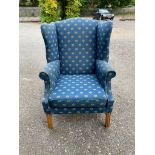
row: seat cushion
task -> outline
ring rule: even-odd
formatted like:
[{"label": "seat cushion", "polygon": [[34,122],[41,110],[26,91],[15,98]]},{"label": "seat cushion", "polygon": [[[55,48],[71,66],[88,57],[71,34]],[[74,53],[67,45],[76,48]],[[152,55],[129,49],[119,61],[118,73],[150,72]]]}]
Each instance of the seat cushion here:
[{"label": "seat cushion", "polygon": [[57,22],[56,23],[58,38],[59,49],[60,61],[61,59],[60,72],[63,74],[94,74],[95,69],[96,51],[96,44],[97,38],[96,40],[97,23],[99,23],[95,20],[80,18],[69,18],[71,19],[64,20]]},{"label": "seat cushion", "polygon": [[104,91],[104,90],[99,83],[97,78],[95,74],[81,75],[64,75],[60,74],[60,75],[56,84],[56,85],[55,89],[50,91],[49,99],[49,103],[51,107],[51,108],[58,107],[104,107],[106,103],[107,97]]}]

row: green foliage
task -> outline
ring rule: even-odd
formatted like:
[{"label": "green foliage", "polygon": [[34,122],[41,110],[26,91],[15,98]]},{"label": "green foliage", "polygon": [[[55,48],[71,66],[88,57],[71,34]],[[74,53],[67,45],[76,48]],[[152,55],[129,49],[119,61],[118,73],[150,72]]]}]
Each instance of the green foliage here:
[{"label": "green foliage", "polygon": [[112,7],[113,8],[122,7],[132,4],[132,2],[135,0],[100,0],[99,8],[100,7]]},{"label": "green foliage", "polygon": [[133,5],[135,5],[135,0],[131,0],[130,4]]},{"label": "green foliage", "polygon": [[39,3],[38,0],[20,0],[19,2],[19,6],[31,6],[35,7],[38,6]]},{"label": "green foliage", "polygon": [[99,7],[99,5],[102,0],[80,0],[81,3],[83,8],[96,8],[98,5]]},{"label": "green foliage", "polygon": [[83,8],[105,8],[110,7],[114,8],[119,7],[123,7],[129,5],[134,5],[135,1],[136,0],[80,0],[81,3]]},{"label": "green foliage", "polygon": [[66,18],[76,17],[80,16],[80,7],[82,6],[79,0],[67,0],[67,6],[65,7],[66,11],[65,9]]},{"label": "green foliage", "polygon": [[58,6],[58,2],[55,0],[39,0],[40,14],[41,22],[45,22],[49,23],[55,21],[59,19]]},{"label": "green foliage", "polygon": [[60,1],[54,0],[39,0],[40,14],[41,22],[45,22],[49,23],[60,19],[61,16],[61,19],[69,18],[74,17],[80,16],[80,7],[82,6],[80,2],[80,0],[58,0]]},{"label": "green foliage", "polygon": [[66,15],[65,12],[65,8],[67,4],[66,0],[59,0],[58,3],[58,7],[60,11],[59,10],[59,14],[61,18],[61,19],[65,19]]},{"label": "green foliage", "polygon": [[39,1],[37,0],[31,0],[32,5],[34,6],[38,6],[39,5]]}]

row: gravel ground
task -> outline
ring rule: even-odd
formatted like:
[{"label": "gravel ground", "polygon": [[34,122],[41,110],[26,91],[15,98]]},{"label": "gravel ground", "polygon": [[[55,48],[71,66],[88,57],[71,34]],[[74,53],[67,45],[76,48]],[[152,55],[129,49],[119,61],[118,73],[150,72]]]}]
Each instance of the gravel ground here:
[{"label": "gravel ground", "polygon": [[110,55],[110,64],[117,70],[117,76],[112,81],[113,93],[115,100],[111,123],[111,127],[108,129],[103,128],[104,120],[104,114],[81,114],[59,115],[54,115],[54,125],[55,127],[52,131],[47,128],[46,118],[42,108],[41,101],[44,87],[43,82],[38,78],[38,74],[44,66],[46,64],[45,57],[44,43],[40,31],[40,23],[20,23],[20,100],[20,148],[19,146],[20,155],[72,155],[134,155],[135,151],[134,124],[134,72],[134,48],[135,44],[134,33],[134,21],[119,21],[119,17],[116,17],[114,21],[114,26],[111,38]]}]

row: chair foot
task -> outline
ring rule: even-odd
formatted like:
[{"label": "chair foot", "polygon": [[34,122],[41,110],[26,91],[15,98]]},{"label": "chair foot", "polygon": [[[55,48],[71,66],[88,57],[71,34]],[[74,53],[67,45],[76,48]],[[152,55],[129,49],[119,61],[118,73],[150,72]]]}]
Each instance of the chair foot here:
[{"label": "chair foot", "polygon": [[112,114],[108,113],[105,113],[106,117],[105,118],[105,128],[109,128],[110,126],[110,115]]},{"label": "chair foot", "polygon": [[53,128],[53,119],[51,114],[47,114],[47,118],[48,128],[51,129]]}]

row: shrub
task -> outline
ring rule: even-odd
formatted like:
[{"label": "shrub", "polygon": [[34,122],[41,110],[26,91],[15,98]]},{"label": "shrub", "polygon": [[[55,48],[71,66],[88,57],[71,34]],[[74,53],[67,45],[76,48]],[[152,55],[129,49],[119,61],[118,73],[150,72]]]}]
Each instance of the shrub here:
[{"label": "shrub", "polygon": [[53,22],[59,19],[58,10],[58,4],[57,0],[39,0],[40,14],[41,22],[46,22],[48,23]]},{"label": "shrub", "polygon": [[80,16],[80,7],[82,6],[80,2],[80,0],[58,0],[60,1],[54,0],[39,0],[40,14],[41,22],[45,22],[49,23],[60,19],[61,16],[61,19],[69,18],[73,17],[77,17]]},{"label": "shrub", "polygon": [[66,11],[65,9],[66,18],[76,17],[80,16],[80,7],[82,6],[79,0],[67,0],[67,6],[65,7]]}]

